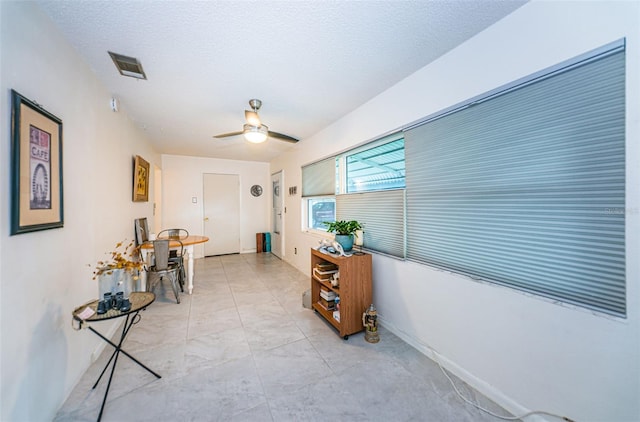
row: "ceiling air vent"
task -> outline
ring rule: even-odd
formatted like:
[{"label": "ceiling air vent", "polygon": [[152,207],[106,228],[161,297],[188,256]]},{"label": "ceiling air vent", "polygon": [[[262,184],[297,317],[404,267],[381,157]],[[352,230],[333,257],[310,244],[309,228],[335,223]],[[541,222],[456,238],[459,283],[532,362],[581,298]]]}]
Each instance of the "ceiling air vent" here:
[{"label": "ceiling air vent", "polygon": [[140,79],[147,79],[141,64],[138,59],[131,57],[126,56],[111,52],[108,52],[121,75],[135,78]]}]

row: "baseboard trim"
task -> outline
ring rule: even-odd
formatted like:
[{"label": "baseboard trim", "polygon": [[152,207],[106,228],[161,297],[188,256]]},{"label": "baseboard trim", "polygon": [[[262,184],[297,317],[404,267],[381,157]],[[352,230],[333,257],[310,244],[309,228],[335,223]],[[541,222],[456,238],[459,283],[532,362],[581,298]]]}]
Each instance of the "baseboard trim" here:
[{"label": "baseboard trim", "polygon": [[[394,334],[436,363],[438,362],[448,371],[456,376],[507,411],[516,416],[525,414],[531,411],[480,378],[474,375],[453,361],[444,356],[428,345],[419,340],[414,336],[407,333],[392,323],[384,319],[382,315],[378,314],[378,320],[380,325]],[[544,422],[549,420],[539,415],[534,414],[527,417],[527,422]]]}]

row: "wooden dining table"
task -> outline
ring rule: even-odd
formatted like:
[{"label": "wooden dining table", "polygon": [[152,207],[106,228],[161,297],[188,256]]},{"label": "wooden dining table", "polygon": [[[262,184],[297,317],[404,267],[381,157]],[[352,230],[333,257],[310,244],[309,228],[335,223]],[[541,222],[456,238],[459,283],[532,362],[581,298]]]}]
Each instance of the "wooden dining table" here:
[{"label": "wooden dining table", "polygon": [[[186,274],[188,283],[187,286],[189,294],[192,294],[193,289],[194,267],[194,245],[204,243],[210,239],[206,236],[200,235],[188,235],[190,236],[180,238],[179,241],[169,238],[170,242],[170,249],[175,249],[180,247],[180,242],[184,247],[184,252],[186,256],[187,263]],[[141,245],[141,250],[144,262],[147,262],[147,254],[153,250],[153,242],[149,242]],[[146,288],[146,278],[144,284],[143,288]]]}]

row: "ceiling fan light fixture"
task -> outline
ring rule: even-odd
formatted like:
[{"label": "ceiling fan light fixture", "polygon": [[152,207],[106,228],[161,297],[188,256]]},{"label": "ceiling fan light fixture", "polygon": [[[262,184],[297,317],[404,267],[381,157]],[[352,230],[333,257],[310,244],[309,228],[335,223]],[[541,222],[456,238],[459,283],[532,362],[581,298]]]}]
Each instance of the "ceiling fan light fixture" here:
[{"label": "ceiling fan light fixture", "polygon": [[263,143],[269,138],[280,141],[283,141],[291,143],[296,143],[300,140],[287,135],[269,130],[267,126],[261,123],[258,114],[258,110],[261,106],[262,102],[257,99],[251,99],[249,104],[253,111],[245,110],[245,118],[246,122],[243,127],[243,131],[231,132],[218,135],[214,135],[214,138],[219,138],[234,137],[240,135],[244,135],[244,137],[248,142],[255,143]]},{"label": "ceiling fan light fixture", "polygon": [[265,142],[268,136],[268,127],[264,125],[259,126],[255,126],[248,124],[244,124],[244,129],[243,134],[246,140],[252,143],[260,143]]}]

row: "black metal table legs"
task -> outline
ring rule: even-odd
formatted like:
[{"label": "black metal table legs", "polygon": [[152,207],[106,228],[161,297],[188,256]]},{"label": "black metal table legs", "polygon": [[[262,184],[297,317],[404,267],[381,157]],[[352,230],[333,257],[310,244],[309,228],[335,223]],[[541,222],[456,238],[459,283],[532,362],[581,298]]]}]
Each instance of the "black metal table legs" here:
[{"label": "black metal table legs", "polygon": [[111,363],[113,362],[107,386],[101,406],[99,415],[97,420],[100,421],[101,419],[108,395],[111,383],[120,352],[124,354],[140,366],[158,378],[162,377],[143,364],[124,350],[121,347],[126,336],[133,325],[139,321],[139,317],[136,321],[136,319],[139,315],[139,311],[132,315],[131,314],[127,315],[119,342],[117,345],[90,326],[87,327],[97,335],[112,346],[115,349],[109,360],[92,388],[95,389],[104,374]]}]

